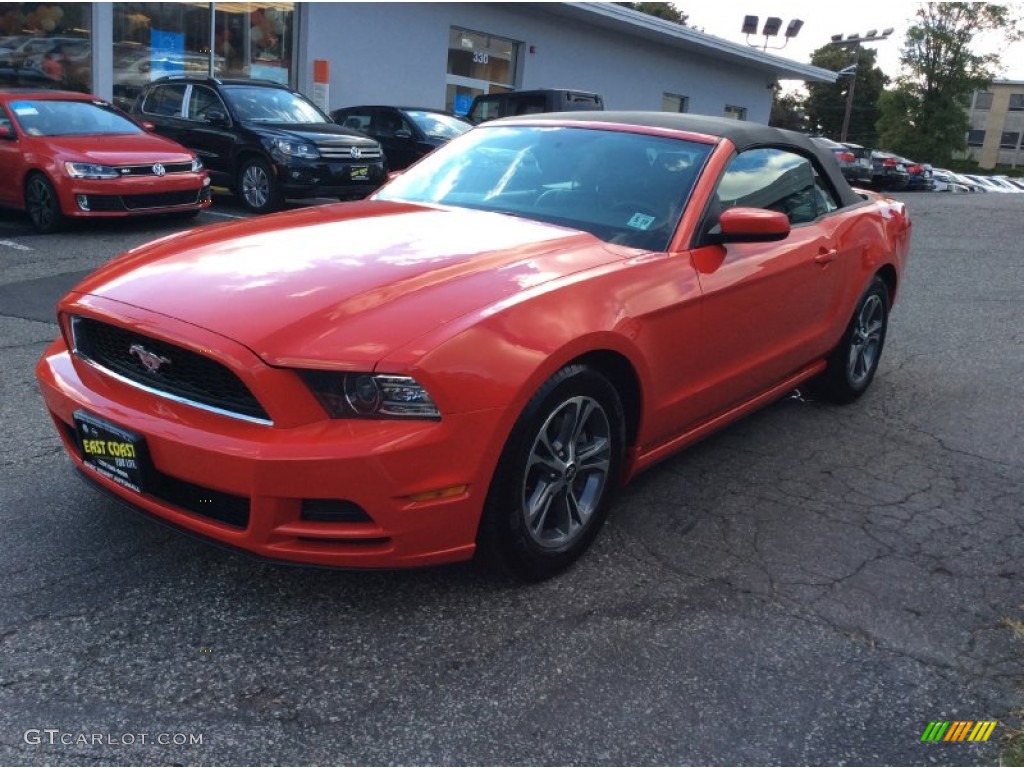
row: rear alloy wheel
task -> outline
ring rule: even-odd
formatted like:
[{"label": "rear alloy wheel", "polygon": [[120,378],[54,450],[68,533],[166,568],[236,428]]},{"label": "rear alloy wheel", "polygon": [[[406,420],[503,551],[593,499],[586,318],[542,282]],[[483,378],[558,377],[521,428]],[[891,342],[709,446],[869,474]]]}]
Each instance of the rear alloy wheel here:
[{"label": "rear alloy wheel", "polygon": [[281,205],[281,198],[279,185],[271,167],[264,159],[256,157],[245,161],[240,169],[237,186],[240,199],[244,207],[255,213],[267,213],[278,209]]},{"label": "rear alloy wheel", "polygon": [[890,301],[888,287],[880,277],[875,276],[858,303],[848,326],[839,344],[829,357],[826,370],[814,383],[814,390],[826,399],[839,404],[848,403],[860,397],[869,387],[877,370],[886,337]]},{"label": "rear alloy wheel", "polygon": [[615,388],[600,374],[587,366],[573,365],[562,369],[542,386],[517,421],[500,460],[487,500],[478,539],[481,555],[526,580],[536,581],[553,575],[567,567],[587,549],[601,527],[620,475],[624,443],[624,420],[622,404]]},{"label": "rear alloy wheel", "polygon": [[56,191],[48,179],[36,172],[26,181],[25,196],[25,203],[26,209],[32,223],[38,232],[45,234],[56,232],[64,227],[66,220],[60,206]]}]

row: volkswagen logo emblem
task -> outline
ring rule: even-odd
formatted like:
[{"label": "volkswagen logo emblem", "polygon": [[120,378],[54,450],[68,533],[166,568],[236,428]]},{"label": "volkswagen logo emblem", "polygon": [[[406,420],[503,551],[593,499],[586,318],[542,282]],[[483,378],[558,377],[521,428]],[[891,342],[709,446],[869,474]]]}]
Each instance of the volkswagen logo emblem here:
[{"label": "volkswagen logo emblem", "polygon": [[157,163],[152,166],[152,171],[156,176],[161,177],[166,174],[166,169],[161,163]]},{"label": "volkswagen logo emblem", "polygon": [[136,343],[131,345],[129,351],[129,355],[136,356],[149,373],[157,373],[161,366],[172,363],[169,359],[146,350],[141,344]]},{"label": "volkswagen logo emblem", "polygon": [[350,150],[350,154],[353,159],[360,159],[362,154],[360,148],[356,146],[352,146]]}]

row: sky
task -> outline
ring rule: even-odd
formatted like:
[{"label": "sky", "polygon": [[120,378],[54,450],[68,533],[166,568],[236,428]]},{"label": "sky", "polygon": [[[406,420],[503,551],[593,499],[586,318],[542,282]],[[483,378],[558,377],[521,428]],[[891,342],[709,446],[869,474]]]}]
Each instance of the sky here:
[{"label": "sky", "polygon": [[[741,44],[747,39],[740,31],[744,15],[759,15],[759,27],[769,15],[781,18],[783,31],[790,20],[797,18],[803,20],[804,24],[798,35],[781,50],[771,50],[785,41],[784,35],[769,39],[769,52],[807,64],[814,50],[829,42],[833,34],[865,34],[868,30],[892,27],[896,30],[888,39],[871,46],[877,51],[878,66],[893,79],[900,72],[899,57],[906,30],[910,26],[918,3],[906,0],[850,0],[846,2],[823,0],[721,0],[717,2],[677,0],[674,4],[689,17],[687,23],[710,34]],[[974,41],[979,53],[1001,52],[1005,69],[997,78],[1024,81],[1024,41],[1007,46],[996,39],[979,38]],[[761,36],[750,36],[749,43],[763,45],[766,39]]]}]

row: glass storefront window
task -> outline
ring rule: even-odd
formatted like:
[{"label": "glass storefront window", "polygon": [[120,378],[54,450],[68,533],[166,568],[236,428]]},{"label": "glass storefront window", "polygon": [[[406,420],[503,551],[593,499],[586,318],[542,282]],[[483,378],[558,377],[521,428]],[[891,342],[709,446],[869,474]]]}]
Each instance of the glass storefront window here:
[{"label": "glass storefront window", "polygon": [[215,25],[214,40],[210,39],[210,20],[211,4],[191,2],[114,3],[114,101],[124,108],[129,108],[146,84],[165,75],[177,73],[210,74],[210,51],[213,47],[213,75],[218,76],[251,79],[271,79],[288,85],[291,80],[291,62],[294,43],[294,2],[221,2],[213,4]]},{"label": "glass storefront window", "polygon": [[27,87],[45,89],[60,89],[87,92],[91,91],[92,71],[92,55],[90,30],[92,9],[90,3],[0,3],[0,87]]},{"label": "glass storefront window", "polygon": [[520,43],[503,38],[453,27],[450,31],[449,39],[446,89],[446,108],[458,114],[466,114],[474,96],[514,90]]}]

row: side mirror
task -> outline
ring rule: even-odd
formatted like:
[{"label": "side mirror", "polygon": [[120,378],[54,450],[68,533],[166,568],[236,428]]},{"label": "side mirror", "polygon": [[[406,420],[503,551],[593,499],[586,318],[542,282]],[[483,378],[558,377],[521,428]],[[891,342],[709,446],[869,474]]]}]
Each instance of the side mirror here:
[{"label": "side mirror", "polygon": [[0,139],[11,140],[16,138],[10,126],[4,125],[0,125]]},{"label": "side mirror", "polygon": [[412,138],[412,132],[406,129],[400,129],[394,132],[394,138],[404,140],[408,140]]},{"label": "side mirror", "polygon": [[791,230],[789,219],[786,214],[765,209],[737,207],[726,210],[722,213],[716,226],[708,233],[707,241],[715,244],[736,243],[771,242],[783,240],[788,236]]},{"label": "side mirror", "polygon": [[219,110],[210,110],[206,115],[206,123],[213,125],[226,125],[228,121],[227,115],[223,112]]}]

